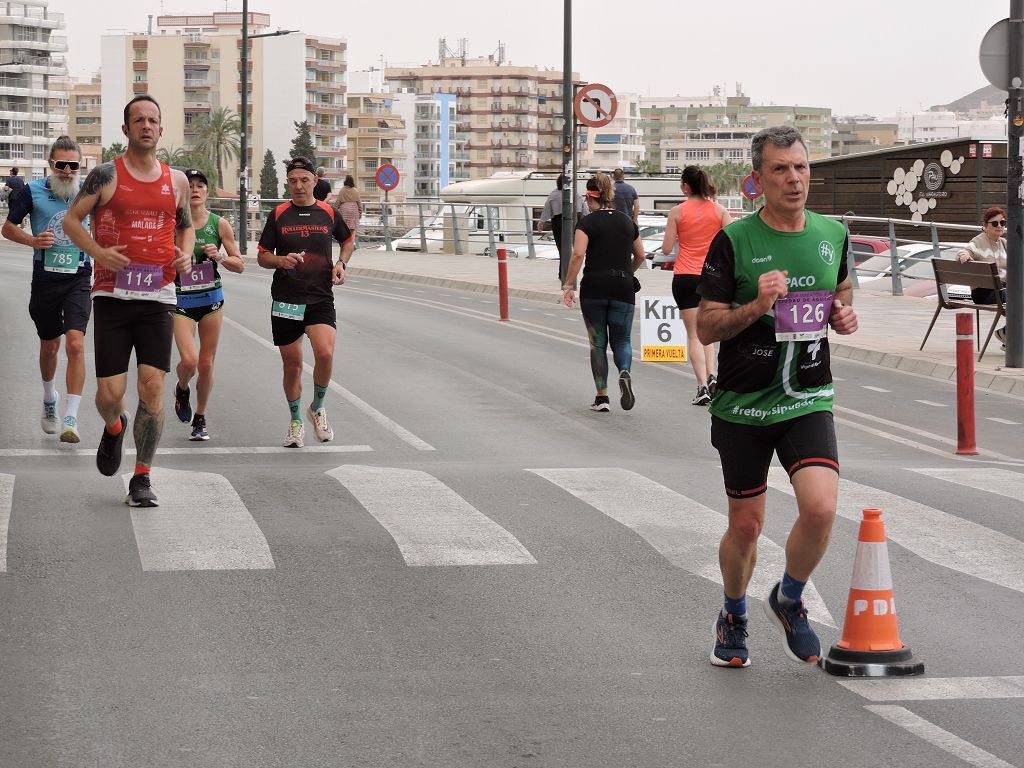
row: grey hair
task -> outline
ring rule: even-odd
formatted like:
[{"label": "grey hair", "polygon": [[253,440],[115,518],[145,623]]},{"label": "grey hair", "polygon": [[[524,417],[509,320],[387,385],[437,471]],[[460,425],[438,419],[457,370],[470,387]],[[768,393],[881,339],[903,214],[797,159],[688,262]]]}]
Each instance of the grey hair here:
[{"label": "grey hair", "polygon": [[780,125],[763,129],[754,135],[752,139],[751,149],[752,169],[759,172],[762,166],[763,150],[767,143],[781,148],[788,148],[799,142],[807,153],[807,146],[798,130],[792,126]]},{"label": "grey hair", "polygon": [[65,135],[60,135],[54,142],[50,149],[49,156],[49,160],[53,159],[57,151],[73,151],[78,153],[81,160],[81,151],[77,143],[69,136]]}]

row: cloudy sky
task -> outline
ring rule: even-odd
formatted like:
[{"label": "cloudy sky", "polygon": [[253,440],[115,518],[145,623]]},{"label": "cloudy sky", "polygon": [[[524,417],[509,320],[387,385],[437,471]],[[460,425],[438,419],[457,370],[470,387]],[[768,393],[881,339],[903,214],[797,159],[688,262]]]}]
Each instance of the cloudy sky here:
[{"label": "cloudy sky", "polygon": [[[644,95],[707,95],[717,83],[733,94],[736,82],[756,102],[830,107],[836,114],[891,114],[949,102],[986,84],[978,63],[979,44],[989,26],[1008,15],[1009,0],[864,0],[839,4],[824,0],[697,2],[690,0],[577,0],[573,7],[573,68],[587,81],[604,83],[617,92],[635,91]],[[502,41],[511,64],[562,67],[562,3],[557,0],[441,0],[430,3],[423,0],[250,0],[249,10],[270,13],[272,28],[295,28],[348,39],[350,70],[381,64],[422,64],[437,58],[439,37],[455,48],[459,38],[468,38],[469,56],[493,54]],[[148,14],[241,10],[241,0],[50,0],[50,9],[66,14],[70,73],[85,78],[99,67],[100,36],[109,30],[145,31]]]}]

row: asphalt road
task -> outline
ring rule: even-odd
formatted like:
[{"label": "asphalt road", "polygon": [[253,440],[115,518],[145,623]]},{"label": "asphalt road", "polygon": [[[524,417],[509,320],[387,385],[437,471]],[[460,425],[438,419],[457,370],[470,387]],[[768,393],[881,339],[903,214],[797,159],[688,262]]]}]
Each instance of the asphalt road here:
[{"label": "asphalt road", "polygon": [[[226,315],[209,418],[211,441],[196,445],[169,412],[153,481],[162,506],[133,512],[123,504],[124,480],[99,476],[92,457],[101,426],[90,401],[92,367],[79,422],[84,441],[77,451],[40,432],[37,346],[27,310],[29,271],[24,251],[0,246],[0,382],[8,404],[0,415],[0,520],[6,567],[0,578],[0,766],[575,766],[1022,766],[1020,734],[1024,729],[1024,491],[1024,401],[992,392],[977,395],[979,458],[956,457],[954,388],[947,383],[844,360],[834,361],[843,485],[833,544],[814,580],[813,616],[826,646],[840,637],[862,506],[886,509],[901,636],[926,666],[926,676],[896,688],[881,680],[852,685],[787,660],[756,599],[751,603],[751,668],[725,671],[708,665],[713,620],[721,599],[715,551],[726,508],[717,456],[709,444],[707,411],[690,405],[693,377],[681,366],[635,363],[636,409],[591,414],[592,389],[582,319],[555,304],[512,300],[512,323],[498,323],[496,297],[407,283],[354,278],[336,293],[340,324],[333,387],[327,400],[336,442],[292,451],[277,449],[288,425],[277,352],[269,344],[269,271],[226,276]],[[786,480],[773,477],[757,584],[774,581],[795,508]]]}]

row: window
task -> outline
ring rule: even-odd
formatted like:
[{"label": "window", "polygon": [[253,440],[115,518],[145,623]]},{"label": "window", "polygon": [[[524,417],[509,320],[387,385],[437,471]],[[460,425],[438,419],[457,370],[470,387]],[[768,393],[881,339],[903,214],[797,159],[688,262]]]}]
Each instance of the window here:
[{"label": "window", "polygon": [[[44,137],[46,134],[46,123],[42,122],[34,121],[32,123],[32,135],[35,137]],[[88,121],[91,123],[95,123],[97,119],[93,118]],[[79,117],[79,121],[83,120]]]},{"label": "window", "polygon": [[31,102],[32,112],[46,112],[46,99],[41,97],[32,97]]},{"label": "window", "polygon": [[45,159],[45,148],[41,145],[33,145],[32,152],[32,158],[35,160],[41,160]]},{"label": "window", "polygon": [[595,144],[616,144],[621,143],[621,135],[617,134],[599,134],[595,136]]},{"label": "window", "polygon": [[13,120],[11,123],[11,135],[24,135],[24,121],[20,120]]},{"label": "window", "polygon": [[679,160],[679,154],[678,150],[666,150],[665,157],[666,160]]},{"label": "window", "polygon": [[705,160],[710,159],[710,149],[689,149],[685,151],[685,160]]}]

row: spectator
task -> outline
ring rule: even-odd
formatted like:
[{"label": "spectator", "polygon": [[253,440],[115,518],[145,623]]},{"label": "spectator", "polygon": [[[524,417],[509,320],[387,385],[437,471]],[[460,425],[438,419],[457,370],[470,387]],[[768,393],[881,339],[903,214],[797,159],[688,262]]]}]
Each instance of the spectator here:
[{"label": "spectator", "polygon": [[324,177],[326,170],[322,165],[316,168],[316,175],[317,179],[313,191],[313,195],[316,200],[328,202],[331,195],[331,185]]},{"label": "spectator", "polygon": [[640,210],[640,205],[638,195],[634,187],[624,181],[624,172],[622,168],[618,168],[613,171],[614,183],[614,207],[618,210],[631,217],[634,223],[638,222],[638,218]]},{"label": "spectator", "polygon": [[[1002,301],[1006,300],[1006,276],[1007,254],[1006,242],[1007,212],[999,207],[989,207],[983,214],[984,231],[972,239],[958,254],[959,262],[964,263],[970,261],[991,263],[995,262],[1002,282]],[[971,290],[972,300],[978,304],[995,304],[995,289],[975,288]],[[996,330],[995,335],[1001,342],[1005,342],[1005,326]]]},{"label": "spectator", "polygon": [[19,167],[12,167],[10,174],[4,181],[5,187],[9,195],[13,194],[24,187],[25,187],[25,181],[19,174]]},{"label": "spectator", "polygon": [[363,207],[360,194],[355,187],[354,177],[346,174],[341,191],[335,199],[336,206],[342,218],[353,234],[357,231],[360,218],[363,212]]}]

